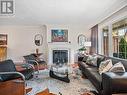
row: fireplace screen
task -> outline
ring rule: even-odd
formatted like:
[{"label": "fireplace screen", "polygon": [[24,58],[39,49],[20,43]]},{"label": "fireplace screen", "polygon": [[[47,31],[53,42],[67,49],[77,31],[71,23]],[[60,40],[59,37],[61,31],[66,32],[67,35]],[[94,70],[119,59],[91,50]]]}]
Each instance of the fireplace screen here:
[{"label": "fireplace screen", "polygon": [[60,64],[59,63],[65,64],[63,63],[68,63],[68,50],[53,50],[53,63],[58,64],[56,63]]}]

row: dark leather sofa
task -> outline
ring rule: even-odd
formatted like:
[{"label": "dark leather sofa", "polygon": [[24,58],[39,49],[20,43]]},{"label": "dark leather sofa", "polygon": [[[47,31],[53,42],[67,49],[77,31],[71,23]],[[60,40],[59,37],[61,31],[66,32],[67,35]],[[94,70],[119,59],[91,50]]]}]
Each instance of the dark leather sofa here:
[{"label": "dark leather sofa", "polygon": [[[89,79],[96,88],[99,93],[99,95],[109,95],[121,93],[127,93],[127,72],[125,72],[123,73],[117,73],[109,72],[103,73],[101,76],[98,72],[98,66],[94,67],[96,66],[93,66],[87,65],[85,61],[84,62],[82,61],[77,62],[79,63],[79,68],[82,72],[83,75]],[[112,57],[108,57],[101,55],[99,55],[105,58],[106,59],[112,59],[112,63],[114,64],[120,61],[122,62],[126,70],[127,71],[127,60],[125,60],[117,58]],[[97,60],[98,63],[96,64],[100,64],[100,61]]]}]

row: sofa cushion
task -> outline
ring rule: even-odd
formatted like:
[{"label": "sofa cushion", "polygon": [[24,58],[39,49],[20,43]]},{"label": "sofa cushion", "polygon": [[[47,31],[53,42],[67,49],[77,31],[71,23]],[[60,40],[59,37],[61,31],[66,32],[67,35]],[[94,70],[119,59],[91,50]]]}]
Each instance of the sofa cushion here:
[{"label": "sofa cushion", "polygon": [[89,55],[86,61],[86,64],[93,66],[97,66],[97,56],[95,55]]},{"label": "sofa cushion", "polygon": [[102,61],[99,67],[99,73],[101,74],[105,72],[109,71],[109,70],[113,65],[112,64],[112,60],[111,59],[107,59],[109,60]]},{"label": "sofa cushion", "polygon": [[98,72],[98,69],[96,68],[87,68],[87,71],[88,69],[91,73],[92,74],[94,75],[95,73],[96,78],[98,81],[102,81],[101,76]]},{"label": "sofa cushion", "polygon": [[80,65],[84,68],[97,68],[94,66],[88,65],[87,63],[83,62],[81,62]]},{"label": "sofa cushion", "polygon": [[125,72],[125,69],[122,63],[121,62],[117,62],[119,63],[114,64],[110,70],[108,71],[111,72]]},{"label": "sofa cushion", "polygon": [[87,68],[85,72],[87,77],[88,77],[91,82],[93,83],[96,88],[100,90],[102,87],[102,76],[98,73],[98,69],[96,68]]},{"label": "sofa cushion", "polygon": [[85,62],[87,61],[88,55],[84,55],[84,57],[82,61]]}]

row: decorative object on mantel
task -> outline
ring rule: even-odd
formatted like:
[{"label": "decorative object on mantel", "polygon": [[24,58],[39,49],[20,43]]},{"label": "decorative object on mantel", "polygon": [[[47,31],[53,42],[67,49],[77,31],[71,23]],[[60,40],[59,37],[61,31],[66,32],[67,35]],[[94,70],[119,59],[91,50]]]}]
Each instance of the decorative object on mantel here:
[{"label": "decorative object on mantel", "polygon": [[52,38],[52,42],[68,42],[68,30],[66,29],[52,29],[51,32]]},{"label": "decorative object on mantel", "polygon": [[36,34],[34,38],[35,45],[37,46],[41,46],[43,42],[43,36],[40,34]]}]

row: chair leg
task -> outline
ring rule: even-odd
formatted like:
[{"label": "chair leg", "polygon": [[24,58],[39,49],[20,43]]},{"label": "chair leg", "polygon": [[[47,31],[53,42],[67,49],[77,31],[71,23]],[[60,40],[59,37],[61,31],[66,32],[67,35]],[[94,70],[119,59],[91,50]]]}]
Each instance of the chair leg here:
[{"label": "chair leg", "polygon": [[[38,74],[39,72],[39,65],[34,65],[36,66],[34,70],[37,71]],[[38,70],[36,70],[36,69],[37,69]]]}]

